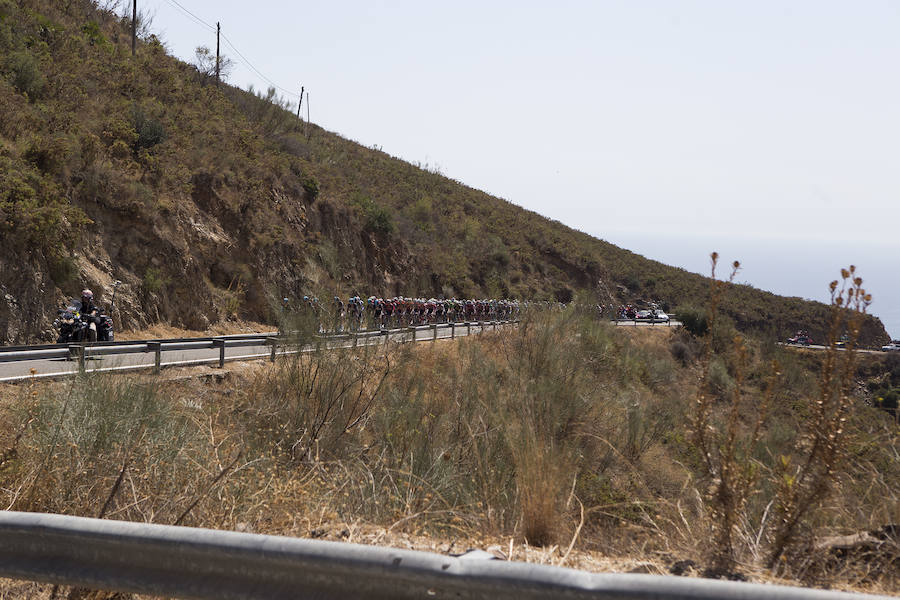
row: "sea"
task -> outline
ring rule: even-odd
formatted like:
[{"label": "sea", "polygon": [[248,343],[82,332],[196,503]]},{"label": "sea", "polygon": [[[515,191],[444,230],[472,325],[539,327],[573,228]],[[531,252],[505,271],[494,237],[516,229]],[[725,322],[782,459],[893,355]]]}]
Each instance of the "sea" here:
[{"label": "sea", "polygon": [[611,243],[657,261],[705,275],[710,275],[710,255],[714,250],[720,254],[717,276],[726,278],[730,273],[730,266],[736,259],[742,265],[734,281],[782,295],[829,302],[829,282],[840,278],[841,269],[856,265],[856,274],[863,278],[863,286],[874,299],[867,312],[880,318],[892,339],[900,339],[900,243],[841,240],[810,240],[760,237],[687,236],[676,233],[648,234],[638,232],[612,233],[597,232],[592,234]]}]

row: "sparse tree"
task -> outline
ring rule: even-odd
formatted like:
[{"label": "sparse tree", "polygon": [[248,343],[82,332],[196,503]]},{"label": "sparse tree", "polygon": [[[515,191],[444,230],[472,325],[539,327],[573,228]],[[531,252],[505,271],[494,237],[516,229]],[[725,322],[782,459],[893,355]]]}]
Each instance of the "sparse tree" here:
[{"label": "sparse tree", "polygon": [[[215,53],[205,46],[198,46],[195,51],[195,60],[193,64],[197,70],[201,84],[205,84],[216,79],[217,62]],[[223,80],[227,79],[234,64],[232,60],[224,55],[220,55],[218,62],[219,79]]]}]

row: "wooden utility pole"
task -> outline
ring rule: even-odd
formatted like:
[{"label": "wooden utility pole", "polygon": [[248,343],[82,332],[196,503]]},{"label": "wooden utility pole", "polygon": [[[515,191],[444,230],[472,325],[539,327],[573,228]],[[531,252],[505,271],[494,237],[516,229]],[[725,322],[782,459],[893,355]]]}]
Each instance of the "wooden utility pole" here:
[{"label": "wooden utility pole", "polygon": [[136,50],[136,16],[137,18],[136,10],[137,0],[133,0],[133,7],[132,30],[132,45],[131,43],[132,56],[135,56]]},{"label": "wooden utility pole", "polygon": [[301,86],[301,90],[300,99],[298,105],[298,119],[302,119],[301,112],[303,97],[305,87]]},{"label": "wooden utility pole", "polygon": [[219,22],[217,22],[217,43],[215,71],[216,73],[216,85],[219,86],[220,72],[220,32],[221,28]]}]

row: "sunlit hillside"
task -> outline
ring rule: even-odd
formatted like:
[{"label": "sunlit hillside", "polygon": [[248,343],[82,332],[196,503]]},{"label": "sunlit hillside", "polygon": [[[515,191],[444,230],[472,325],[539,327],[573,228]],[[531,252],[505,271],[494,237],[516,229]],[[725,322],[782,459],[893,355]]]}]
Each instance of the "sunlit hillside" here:
[{"label": "sunlit hillside", "polygon": [[[276,299],[307,294],[504,297],[607,304],[656,301],[672,312],[705,305],[708,279],[642,257],[447,178],[307,124],[280,106],[274,94],[256,94],[226,85],[217,86],[209,71],[178,61],[147,31],[138,41],[136,57],[131,55],[130,23],[88,1],[0,0],[0,251],[0,342],[24,342],[51,338],[50,323],[62,298],[88,285],[107,303],[114,279],[125,282],[116,301],[126,329],[162,321],[197,330],[233,316],[271,322]],[[822,338],[827,307],[737,285],[723,309],[737,328],[780,338],[801,327]],[[865,343],[879,343],[887,338],[880,321],[869,319],[861,336]]]}]

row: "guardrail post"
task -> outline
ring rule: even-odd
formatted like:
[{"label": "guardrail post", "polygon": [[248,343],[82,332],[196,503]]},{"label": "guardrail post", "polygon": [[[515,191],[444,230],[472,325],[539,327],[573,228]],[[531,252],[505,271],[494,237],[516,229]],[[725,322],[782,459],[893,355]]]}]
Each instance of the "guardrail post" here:
[{"label": "guardrail post", "polygon": [[498,325],[497,321],[494,321],[492,322],[494,331],[496,331],[498,327]]},{"label": "guardrail post", "polygon": [[225,358],[225,339],[213,339],[213,347],[219,349],[219,359],[218,368],[224,368]]},{"label": "guardrail post", "polygon": [[277,347],[277,342],[278,342],[277,338],[269,337],[271,338],[267,338],[266,343],[271,346],[270,358],[270,362],[274,363],[276,359]]},{"label": "guardrail post", "polygon": [[353,332],[352,335],[353,343],[352,345],[354,348],[357,347],[358,343],[358,334],[357,332]]},{"label": "guardrail post", "polygon": [[471,334],[471,322],[466,322],[465,324],[467,328],[467,336],[470,336]]},{"label": "guardrail post", "polygon": [[437,324],[432,324],[433,334],[432,340],[434,343],[437,339],[438,334],[437,333]]},{"label": "guardrail post", "polygon": [[78,366],[80,373],[85,371],[85,344],[76,344],[71,346],[70,347],[70,351],[78,361]]},{"label": "guardrail post", "polygon": [[451,339],[454,339],[455,337],[455,322],[451,322],[450,324],[451,334]]},{"label": "guardrail post", "polygon": [[481,329],[481,333],[484,333],[485,329],[485,325],[484,321],[479,321],[479,324]]},{"label": "guardrail post", "polygon": [[410,326],[408,329],[411,331],[412,335],[412,340],[411,340],[414,344],[416,341],[416,327],[414,326]]},{"label": "guardrail post", "polygon": [[147,343],[148,352],[149,351],[154,353],[154,371],[158,374],[161,370],[161,343],[159,342],[152,341]]}]

